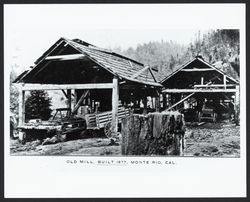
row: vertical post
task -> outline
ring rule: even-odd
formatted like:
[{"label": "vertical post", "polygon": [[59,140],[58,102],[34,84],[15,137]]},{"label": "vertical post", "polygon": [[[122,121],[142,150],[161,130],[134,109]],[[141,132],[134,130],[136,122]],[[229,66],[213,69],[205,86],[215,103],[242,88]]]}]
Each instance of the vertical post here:
[{"label": "vertical post", "polygon": [[239,99],[240,95],[240,90],[239,85],[236,85],[235,101],[235,107],[234,105],[235,109],[235,121],[237,126],[239,123],[239,117],[240,103],[240,97]]},{"label": "vertical post", "polygon": [[67,92],[68,104],[68,108],[70,108],[70,115],[71,113],[71,100],[72,102],[71,97],[71,89],[68,89]]},{"label": "vertical post", "polygon": [[77,103],[77,93],[75,88],[73,91],[74,96],[73,103],[73,107],[74,109]]},{"label": "vertical post", "polygon": [[118,131],[118,107],[119,97],[119,93],[118,78],[116,77],[114,77],[113,80],[112,98],[112,121],[111,130],[112,136],[116,135]]},{"label": "vertical post", "polygon": [[160,110],[160,95],[158,94],[155,99],[156,112],[159,112]]},{"label": "vertical post", "polygon": [[201,85],[205,84],[204,83],[204,77],[201,77]]},{"label": "vertical post", "polygon": [[163,109],[164,111],[167,107],[167,102],[166,93],[161,94],[163,95]]},{"label": "vertical post", "polygon": [[23,125],[25,122],[25,92],[20,86],[19,95],[19,112],[18,123],[19,125]]},{"label": "vertical post", "polygon": [[143,102],[143,114],[147,114],[147,94],[145,89],[143,92],[142,104]]},{"label": "vertical post", "polygon": [[226,75],[223,76],[224,89],[226,89]]}]

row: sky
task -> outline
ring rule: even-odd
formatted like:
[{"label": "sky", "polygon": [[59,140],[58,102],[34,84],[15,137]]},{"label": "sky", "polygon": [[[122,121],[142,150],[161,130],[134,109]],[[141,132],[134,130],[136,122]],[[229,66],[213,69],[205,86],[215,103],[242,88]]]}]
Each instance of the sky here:
[{"label": "sky", "polygon": [[[212,13],[206,14],[206,10],[202,10],[191,4],[186,6],[176,5],[125,5],[126,4],[118,5],[90,5],[48,5],[44,4],[40,5],[13,5],[4,5],[4,43],[5,65],[8,67],[14,64],[18,64],[17,72],[20,72],[32,65],[35,60],[61,37],[65,37],[71,39],[77,38],[103,48],[109,48],[111,49],[119,47],[124,50],[130,47],[134,48],[139,44],[147,43],[151,41],[169,41],[171,40],[180,44],[187,44],[194,40],[198,30],[202,31],[219,27],[215,24],[221,21],[218,18],[211,23],[206,16]],[[201,16],[198,22],[196,16]],[[231,19],[227,19],[234,21],[233,15]],[[218,11],[220,7],[218,3]]]}]

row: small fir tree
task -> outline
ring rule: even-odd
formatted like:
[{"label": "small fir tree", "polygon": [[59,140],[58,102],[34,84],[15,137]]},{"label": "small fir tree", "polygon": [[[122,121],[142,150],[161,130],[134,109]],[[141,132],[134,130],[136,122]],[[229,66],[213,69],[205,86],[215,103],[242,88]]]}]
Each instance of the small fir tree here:
[{"label": "small fir tree", "polygon": [[51,98],[49,98],[48,93],[42,90],[33,90],[35,91],[31,91],[30,95],[27,99],[25,103],[25,116],[26,120],[34,119],[38,119],[47,120],[50,118],[51,114],[52,111],[50,107],[51,105]]}]

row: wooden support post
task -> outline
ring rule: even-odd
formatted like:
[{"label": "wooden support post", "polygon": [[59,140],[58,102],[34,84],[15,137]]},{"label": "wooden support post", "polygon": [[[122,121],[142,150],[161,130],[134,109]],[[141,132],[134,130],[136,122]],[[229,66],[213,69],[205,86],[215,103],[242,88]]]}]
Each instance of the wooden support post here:
[{"label": "wooden support post", "polygon": [[118,78],[116,77],[114,77],[113,80],[112,98],[112,117],[111,132],[112,136],[115,136],[117,134],[118,130],[118,107],[119,97],[119,93]]},{"label": "wooden support post", "polygon": [[158,94],[155,99],[155,102],[156,112],[159,112],[160,110],[160,95]]},{"label": "wooden support post", "polygon": [[234,102],[235,106],[234,104],[235,110],[235,121],[238,126],[239,124],[239,117],[240,103],[240,89],[238,84],[236,87],[235,100],[235,104]]},{"label": "wooden support post", "polygon": [[84,92],[77,103],[72,111],[72,114],[76,114],[77,112],[77,111],[81,105],[84,99],[87,95],[89,92],[89,90],[88,90],[84,91]]},{"label": "wooden support post", "polygon": [[74,96],[73,103],[73,107],[74,109],[77,103],[77,93],[75,89],[73,91]]},{"label": "wooden support post", "polygon": [[204,83],[204,77],[201,77],[201,85],[205,84]]},{"label": "wooden support post", "polygon": [[226,75],[224,75],[223,78],[224,89],[226,89]]},{"label": "wooden support post", "polygon": [[20,88],[19,93],[19,113],[18,122],[19,126],[24,124],[25,122],[25,91]]},{"label": "wooden support post", "polygon": [[67,92],[68,106],[69,109],[70,107],[70,115],[71,113],[71,100],[72,102],[71,97],[71,89],[68,89]]},{"label": "wooden support post", "polygon": [[147,114],[147,97],[145,94],[142,100],[143,106],[143,114]]}]

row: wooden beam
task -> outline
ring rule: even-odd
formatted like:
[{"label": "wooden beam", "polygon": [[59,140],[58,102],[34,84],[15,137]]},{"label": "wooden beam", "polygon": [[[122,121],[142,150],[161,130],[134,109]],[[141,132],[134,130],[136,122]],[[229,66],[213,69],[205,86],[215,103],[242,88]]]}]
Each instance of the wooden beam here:
[{"label": "wooden beam", "polygon": [[[195,88],[204,88],[202,87],[206,88],[219,87],[224,87],[224,84],[213,84],[211,85],[194,85]],[[236,85],[234,84],[226,84],[226,87],[236,87]]]},{"label": "wooden beam", "polygon": [[20,126],[24,124],[25,122],[25,91],[20,88],[19,91],[19,98],[18,103],[19,101],[19,106],[18,121],[18,125]]},{"label": "wooden beam", "polygon": [[30,83],[26,84],[22,84],[22,89],[27,91],[28,90],[59,90],[76,89],[111,89],[113,88],[113,84],[111,83],[98,83],[80,84],[33,84]]},{"label": "wooden beam", "polygon": [[70,115],[71,113],[71,100],[72,102],[71,97],[71,89],[68,89],[67,92],[68,106],[69,109],[70,107]]},{"label": "wooden beam", "polygon": [[77,111],[81,105],[81,103],[82,103],[84,99],[87,95],[89,92],[89,90],[86,90],[86,92],[85,90],[77,103],[72,111],[72,115],[76,114],[77,112]]},{"label": "wooden beam", "polygon": [[143,104],[143,114],[147,114],[147,96],[145,95],[142,100]]},{"label": "wooden beam", "polygon": [[190,97],[196,93],[192,93],[190,94],[181,100],[170,107],[166,110],[164,111],[168,111],[173,108],[180,104]]},{"label": "wooden beam", "polygon": [[235,93],[236,91],[236,89],[166,89],[161,92],[166,93],[190,93],[194,92],[207,93],[215,93],[222,92]]},{"label": "wooden beam", "polygon": [[73,91],[74,96],[73,103],[73,107],[74,109],[77,103],[77,92],[74,88]]},{"label": "wooden beam", "polygon": [[160,97],[159,96],[161,95],[157,95],[155,98],[155,106],[156,112],[159,112],[161,107],[160,106]]},{"label": "wooden beam", "polygon": [[60,61],[71,60],[77,60],[84,59],[86,56],[82,54],[69,54],[67,55],[62,55],[48,56],[44,59],[47,60]]},{"label": "wooden beam", "polygon": [[[46,61],[47,62],[43,65],[45,66],[43,66],[31,77],[34,77],[46,68],[51,62],[52,61]],[[47,54],[47,58],[49,54],[58,47],[60,47],[58,46],[64,42],[65,41],[61,41],[56,47]],[[65,47],[63,47],[63,48],[59,50],[57,54],[59,54],[65,50]],[[38,62],[36,66],[38,66],[43,60],[44,62],[44,58],[46,58],[46,56],[41,60]],[[32,70],[30,71],[32,72],[33,70],[34,72],[36,68],[34,66]]]},{"label": "wooden beam", "polygon": [[205,68],[197,69],[199,68],[195,68],[191,69],[183,69],[180,71],[187,72],[196,72],[209,71],[215,71],[215,69],[209,68]]},{"label": "wooden beam", "polygon": [[227,79],[226,75],[223,75],[223,81],[225,90],[226,88],[226,83]]},{"label": "wooden beam", "polygon": [[119,93],[118,78],[116,77],[113,78],[113,82],[112,99],[112,117],[111,132],[112,136],[115,136],[117,134],[118,130],[118,109],[119,97]]},{"label": "wooden beam", "polygon": [[66,98],[68,99],[68,97],[67,93],[63,90],[62,91],[63,93]]}]

